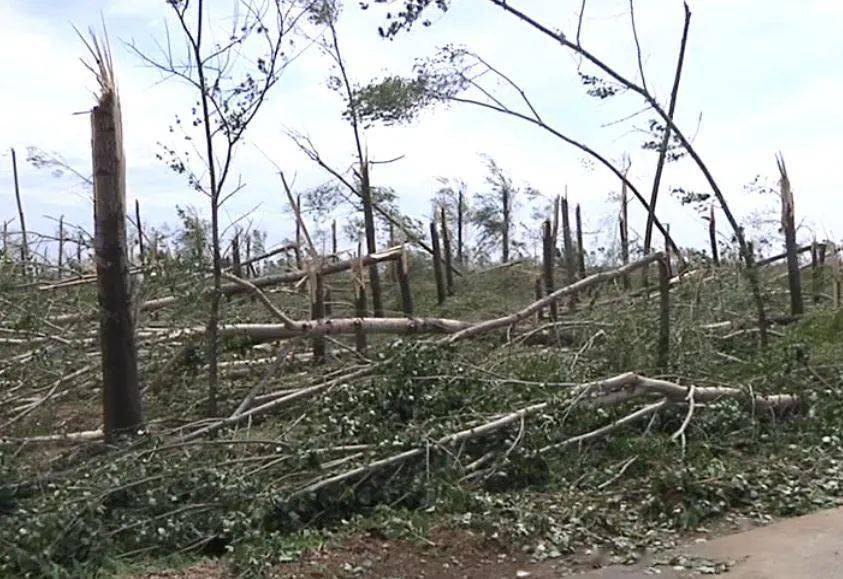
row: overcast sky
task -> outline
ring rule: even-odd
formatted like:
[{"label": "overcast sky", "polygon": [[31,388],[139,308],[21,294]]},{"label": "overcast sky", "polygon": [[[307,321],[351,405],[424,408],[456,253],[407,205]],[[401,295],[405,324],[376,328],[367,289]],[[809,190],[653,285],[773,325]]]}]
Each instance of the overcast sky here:
[{"label": "overcast sky", "polygon": [[[804,236],[840,237],[843,226],[843,174],[836,165],[843,159],[843,41],[843,3],[836,0],[698,0],[691,3],[693,18],[677,113],[678,124],[688,133],[741,217],[774,206],[774,200],[747,193],[744,187],[760,174],[773,183],[776,151],[782,151],[787,161]],[[154,157],[176,114],[188,115],[192,99],[176,81],[164,81],[125,49],[122,41],[133,40],[146,49],[164,38],[164,22],[174,23],[163,0],[6,0],[0,3],[0,140],[0,219],[16,218],[8,148],[18,149],[22,193],[31,228],[45,233],[55,228],[48,218],[61,216],[90,229],[90,209],[74,179],[54,177],[23,162],[28,145],[56,152],[84,173],[90,170],[90,122],[84,112],[92,107],[95,82],[79,61],[83,48],[72,27],[98,26],[102,14],[112,39],[123,106],[129,203],[139,199],[148,223],[176,222],[175,205],[205,207],[207,201]],[[455,0],[448,14],[432,12],[433,26],[417,28],[393,41],[380,39],[377,28],[384,20],[382,9],[361,10],[356,2],[347,2],[339,28],[351,75],[359,84],[388,73],[409,73],[415,58],[429,56],[445,43],[464,44],[510,76],[524,88],[546,121],[618,162],[626,152],[632,156],[631,179],[648,193],[657,156],[640,148],[649,114],[619,124],[613,122],[641,110],[642,101],[629,94],[602,102],[587,96],[576,75],[577,61],[572,55],[484,0]],[[572,202],[582,204],[588,233],[614,232],[612,193],[619,188],[611,174],[565,144],[524,123],[464,105],[429,110],[410,126],[371,129],[365,137],[372,159],[404,158],[373,169],[374,184],[392,187],[399,193],[403,210],[417,218],[429,214],[429,196],[438,187],[437,177],[462,178],[473,192],[485,188],[483,153],[491,156],[520,184],[529,184],[548,196],[568,190]],[[322,55],[312,49],[290,65],[241,149],[236,170],[247,186],[224,210],[226,223],[249,211],[254,225],[269,232],[270,242],[278,241],[291,230],[278,179],[264,152],[295,178],[296,187],[302,189],[327,181],[327,175],[296,151],[284,131],[293,130],[309,135],[325,157],[340,168],[352,162],[353,137],[341,117],[342,101],[326,84],[332,69]],[[682,3],[674,0],[637,0],[636,11],[647,82],[662,101],[668,98],[682,26]],[[631,78],[638,78],[626,0],[590,0],[584,20],[582,43]],[[705,186],[694,167],[683,161],[666,169],[662,214],[681,244],[700,244],[706,227],[693,211],[668,198],[667,190],[679,186],[704,192]],[[573,37],[580,0],[512,0],[516,6]],[[229,0],[211,1],[217,23],[224,23]],[[642,231],[642,213],[633,214],[635,230]]]}]

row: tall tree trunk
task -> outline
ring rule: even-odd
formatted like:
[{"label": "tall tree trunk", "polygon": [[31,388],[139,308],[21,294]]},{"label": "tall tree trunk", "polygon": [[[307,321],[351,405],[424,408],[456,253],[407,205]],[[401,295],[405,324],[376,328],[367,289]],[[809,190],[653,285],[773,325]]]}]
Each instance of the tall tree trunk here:
[{"label": "tall tree trunk", "polygon": [[125,161],[123,148],[121,116],[118,96],[115,88],[109,61],[100,62],[100,83],[103,91],[91,113],[93,165],[93,183],[95,206],[95,247],[100,313],[100,344],[102,359],[103,391],[103,427],[106,440],[111,441],[119,434],[132,432],[142,424],[141,396],[138,381],[134,326],[131,305],[129,262],[127,247],[125,212]]},{"label": "tall tree trunk", "polygon": [[242,269],[242,264],[240,252],[240,232],[238,228],[235,233],[231,243],[232,255],[232,270],[235,276],[242,278],[243,274]]},{"label": "tall tree trunk", "polygon": [[[377,252],[376,233],[367,159],[361,159],[360,170],[361,199],[363,206],[365,232],[367,251],[370,255]],[[384,313],[379,270],[377,264],[372,264],[369,268],[369,275],[374,317],[384,317]]]},{"label": "tall tree trunk", "polygon": [[402,254],[395,263],[396,275],[400,289],[402,310],[406,317],[413,317],[414,313],[414,302],[411,289],[409,275],[409,267],[406,249],[402,247]]},{"label": "tall tree trunk", "polygon": [[[301,270],[303,266],[301,247],[302,243],[301,218],[301,214],[296,218],[295,239],[295,250],[294,250],[297,270]],[[301,195],[296,195],[296,211],[300,211],[301,205]]]},{"label": "tall tree trunk", "polygon": [[15,193],[21,231],[21,248],[20,246],[21,259],[24,276],[28,275],[27,274],[29,249],[28,246],[27,232],[24,211],[20,191],[18,174],[15,149],[11,148],[11,153]]}]

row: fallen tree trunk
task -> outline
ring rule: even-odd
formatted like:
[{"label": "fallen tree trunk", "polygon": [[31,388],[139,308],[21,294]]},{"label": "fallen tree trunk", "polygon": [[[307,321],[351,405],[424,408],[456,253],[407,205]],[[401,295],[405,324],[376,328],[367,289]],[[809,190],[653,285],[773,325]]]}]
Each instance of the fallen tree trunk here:
[{"label": "fallen tree trunk", "polygon": [[619,268],[594,274],[584,279],[568,285],[534,302],[522,310],[506,316],[473,324],[469,327],[456,333],[448,339],[452,342],[511,325],[529,317],[536,312],[566,296],[573,295],[595,285],[621,277],[637,269],[648,265],[664,258],[664,254],[659,252]]},{"label": "fallen tree trunk", "polygon": [[[361,331],[368,334],[414,334],[443,333],[450,334],[471,327],[472,323],[458,320],[439,318],[349,318],[297,321],[290,325],[280,324],[234,324],[220,326],[220,336],[229,337],[243,337],[258,341],[266,341],[295,338],[307,338],[316,336],[339,335],[353,335]],[[201,327],[195,327],[181,332],[179,337],[188,338],[202,334],[205,329]]]},{"label": "fallen tree trunk", "polygon": [[[611,378],[579,385],[566,393],[567,404],[563,406],[569,410],[581,402],[588,408],[613,406],[647,394],[659,394],[661,399],[605,426],[591,432],[571,437],[542,448],[541,453],[597,438],[675,402],[680,402],[692,396],[696,402],[709,402],[725,398],[739,398],[746,395],[751,407],[780,412],[796,408],[800,402],[797,396],[784,394],[767,396],[747,393],[736,387],[697,387],[693,385],[686,386],[663,380],[650,379],[633,373],[626,373]],[[424,456],[431,451],[453,446],[491,434],[544,412],[557,401],[548,401],[534,404],[501,416],[497,416],[493,420],[441,437],[434,442],[395,454],[316,481],[295,492],[293,496],[317,492],[325,487],[356,478],[387,467],[399,465],[407,460]]]},{"label": "fallen tree trunk", "polygon": [[[318,275],[329,275],[349,270],[361,262],[364,267],[383,262],[392,261],[399,259],[402,251],[402,246],[397,246],[378,253],[365,256],[359,259],[355,258],[333,263],[327,263],[314,272]],[[253,286],[259,288],[277,285],[297,283],[309,275],[306,271],[297,270],[291,272],[271,275],[250,279],[249,283]],[[178,303],[180,298],[175,296],[168,296],[145,301],[140,306],[140,311],[154,311],[170,307]],[[50,320],[55,323],[72,323],[92,318],[94,314],[70,314],[55,317]],[[221,289],[222,295],[229,296],[250,291],[250,288],[236,283],[222,285]]]}]

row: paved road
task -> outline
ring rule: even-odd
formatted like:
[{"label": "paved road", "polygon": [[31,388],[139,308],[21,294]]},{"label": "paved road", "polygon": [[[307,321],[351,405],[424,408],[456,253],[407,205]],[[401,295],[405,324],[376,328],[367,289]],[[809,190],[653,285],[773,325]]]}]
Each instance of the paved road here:
[{"label": "paved road", "polygon": [[[737,534],[724,536],[707,542],[691,545],[675,552],[694,560],[707,560],[713,562],[733,562],[728,571],[717,576],[727,579],[826,579],[843,578],[843,507],[780,522]],[[675,579],[700,576],[700,574],[661,567],[656,575],[653,570],[630,567],[609,567],[580,575],[577,579],[650,579],[658,577]]]}]

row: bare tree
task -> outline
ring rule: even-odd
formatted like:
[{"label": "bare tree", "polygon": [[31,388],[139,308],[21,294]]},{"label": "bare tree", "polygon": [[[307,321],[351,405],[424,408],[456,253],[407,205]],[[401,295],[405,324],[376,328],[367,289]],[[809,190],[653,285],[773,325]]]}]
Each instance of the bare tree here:
[{"label": "bare tree", "polygon": [[[191,186],[209,199],[213,280],[207,328],[208,374],[208,414],[216,414],[218,374],[217,357],[222,277],[219,209],[230,197],[242,188],[242,183],[231,184],[236,149],[290,60],[296,56],[285,55],[284,44],[306,14],[308,5],[295,0],[276,0],[269,2],[254,0],[236,0],[231,14],[224,20],[229,28],[221,41],[213,41],[215,21],[205,0],[167,0],[184,45],[182,56],[173,55],[175,43],[168,35],[159,55],[149,55],[132,43],[128,45],[145,63],[162,72],[166,78],[177,78],[193,90],[198,104],[191,109],[189,125],[200,132],[201,145],[186,155],[167,145],[160,156],[175,172],[186,175]],[[191,139],[190,130],[178,115],[173,130],[181,130]]]}]

